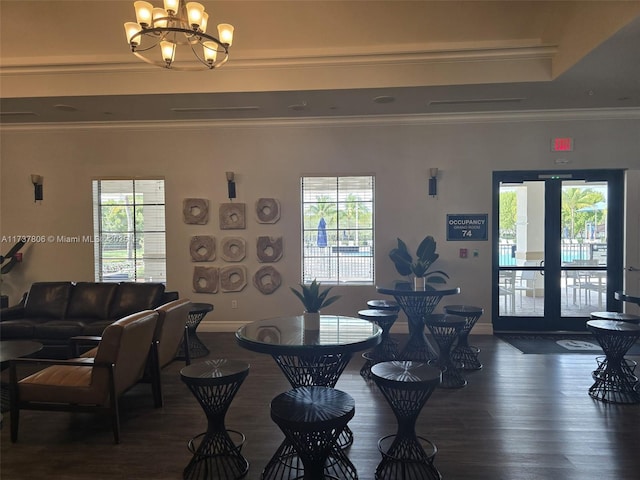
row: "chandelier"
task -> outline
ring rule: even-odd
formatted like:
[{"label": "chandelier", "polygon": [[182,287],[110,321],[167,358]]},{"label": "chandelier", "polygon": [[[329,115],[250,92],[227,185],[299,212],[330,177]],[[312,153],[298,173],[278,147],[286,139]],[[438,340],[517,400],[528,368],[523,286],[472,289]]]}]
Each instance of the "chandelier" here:
[{"label": "chandelier", "polygon": [[234,27],[224,23],[217,26],[218,38],[206,32],[209,17],[202,4],[195,2],[185,2],[181,0],[164,0],[164,8],[154,8],[152,4],[146,1],[134,1],[137,22],[126,22],[124,26],[128,43],[133,54],[145,62],[168,69],[181,70],[189,70],[212,69],[223,65],[228,60],[229,48],[232,44]]}]

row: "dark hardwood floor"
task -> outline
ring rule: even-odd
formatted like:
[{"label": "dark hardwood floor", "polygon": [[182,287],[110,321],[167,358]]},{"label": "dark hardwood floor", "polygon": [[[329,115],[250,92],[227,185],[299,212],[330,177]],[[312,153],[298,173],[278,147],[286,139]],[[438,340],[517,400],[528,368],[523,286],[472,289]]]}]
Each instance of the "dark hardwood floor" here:
[{"label": "dark hardwood floor", "polygon": [[[467,374],[468,386],[455,390],[438,389],[427,403],[418,421],[417,432],[435,443],[438,448],[435,464],[445,479],[512,480],[640,480],[640,405],[609,405],[592,400],[587,393],[595,363],[594,356],[588,354],[524,355],[508,344],[493,336],[471,336],[471,343],[480,347],[484,369]],[[165,406],[154,410],[149,385],[139,385],[125,396],[122,403],[122,443],[114,446],[109,420],[89,414],[22,411],[18,444],[9,441],[9,415],[6,411],[1,436],[1,479],[6,480],[49,478],[58,480],[149,479],[180,479],[190,457],[186,441],[206,428],[205,417],[195,399],[179,379],[180,362],[175,362],[163,371]],[[201,337],[212,351],[210,358],[225,357],[245,360],[251,364],[250,373],[237,395],[227,415],[227,427],[241,431],[248,437],[242,452],[251,464],[247,479],[259,479],[261,471],[283,437],[269,416],[269,400],[290,387],[270,356],[245,351],[236,345],[233,334],[202,333]],[[359,356],[353,358],[337,385],[356,399],[356,415],[349,424],[356,438],[348,453],[362,480],[372,480],[380,457],[377,448],[378,437],[395,432],[395,418],[375,385],[366,383],[358,374],[363,360]]]}]

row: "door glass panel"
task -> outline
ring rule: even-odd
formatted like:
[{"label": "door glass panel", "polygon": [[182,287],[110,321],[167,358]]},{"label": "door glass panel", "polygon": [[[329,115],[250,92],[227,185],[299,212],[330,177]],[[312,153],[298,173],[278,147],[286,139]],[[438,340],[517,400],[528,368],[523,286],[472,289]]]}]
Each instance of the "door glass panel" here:
[{"label": "door glass panel", "polygon": [[[515,184],[501,184],[500,189],[499,222],[500,222],[499,261],[500,270],[498,291],[500,296],[499,315],[509,316],[540,317],[544,315],[544,278],[541,271],[544,259],[545,231],[544,215],[545,207],[545,184],[541,181],[531,181]],[[523,269],[517,267],[540,267],[540,269]],[[514,267],[511,269],[504,269],[504,267]]]},{"label": "door glass panel", "polygon": [[607,182],[572,181],[563,181],[562,187],[561,250],[562,268],[561,315],[569,317],[588,317],[591,312],[606,310],[607,264]]}]

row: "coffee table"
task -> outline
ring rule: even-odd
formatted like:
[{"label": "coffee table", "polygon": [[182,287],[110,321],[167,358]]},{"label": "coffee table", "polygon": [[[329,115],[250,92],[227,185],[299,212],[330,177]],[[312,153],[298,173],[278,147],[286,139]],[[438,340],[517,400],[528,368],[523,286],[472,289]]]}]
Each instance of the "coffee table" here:
[{"label": "coffee table", "polygon": [[[4,340],[0,342],[0,370],[5,370],[9,365],[10,360],[17,358],[24,357],[38,352],[43,348],[43,344],[37,341],[25,340]],[[8,410],[9,402],[9,384],[1,381],[0,392],[0,411],[4,412]],[[0,415],[0,426],[2,422],[2,418]]]}]

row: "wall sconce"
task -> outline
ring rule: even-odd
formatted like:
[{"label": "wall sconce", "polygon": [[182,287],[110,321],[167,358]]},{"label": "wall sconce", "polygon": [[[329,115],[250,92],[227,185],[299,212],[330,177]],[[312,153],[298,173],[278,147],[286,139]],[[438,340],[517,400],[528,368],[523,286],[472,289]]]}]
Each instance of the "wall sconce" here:
[{"label": "wall sconce", "polygon": [[236,198],[236,188],[234,179],[235,177],[234,172],[226,172],[226,177],[228,184],[228,197],[230,200],[234,198]]},{"label": "wall sconce", "polygon": [[31,175],[31,180],[34,186],[34,202],[43,200],[43,176],[34,174]]},{"label": "wall sconce", "polygon": [[429,172],[430,177],[428,183],[428,194],[433,197],[437,195],[437,182],[438,168],[431,168],[430,167]]}]

